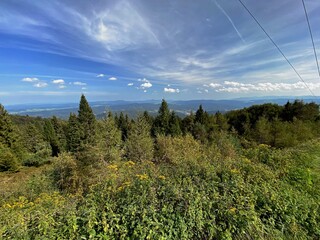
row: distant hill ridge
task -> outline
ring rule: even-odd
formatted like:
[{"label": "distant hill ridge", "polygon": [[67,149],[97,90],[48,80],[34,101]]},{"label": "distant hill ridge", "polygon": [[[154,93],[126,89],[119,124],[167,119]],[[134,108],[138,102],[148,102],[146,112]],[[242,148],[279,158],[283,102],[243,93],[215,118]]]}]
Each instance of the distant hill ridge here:
[{"label": "distant hill ridge", "polygon": [[[288,101],[293,101],[297,99],[302,100],[305,102],[313,102],[320,103],[320,99],[316,99],[311,97],[265,97],[263,98],[241,98],[226,100],[169,100],[167,101],[171,110],[173,110],[180,116],[185,116],[192,111],[196,111],[201,104],[208,113],[223,112],[249,107],[253,105],[268,103],[273,103],[283,105]],[[95,114],[98,118],[102,118],[105,114],[105,112],[111,111],[115,113],[123,112],[131,117],[135,117],[136,116],[144,111],[148,111],[152,115],[156,115],[162,100],[129,101],[121,100],[117,100],[115,101],[103,101],[91,102],[90,104]],[[45,117],[50,117],[54,115],[64,119],[68,118],[71,112],[78,112],[78,103],[61,103],[59,104],[23,104],[6,106],[6,109],[12,114]]]}]

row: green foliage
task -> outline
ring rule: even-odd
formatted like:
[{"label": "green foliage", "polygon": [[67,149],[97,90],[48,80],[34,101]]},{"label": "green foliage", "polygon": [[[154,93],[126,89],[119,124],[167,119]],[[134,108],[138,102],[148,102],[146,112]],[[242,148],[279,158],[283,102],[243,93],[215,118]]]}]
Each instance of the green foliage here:
[{"label": "green foliage", "polygon": [[46,120],[45,122],[44,129],[44,133],[46,141],[50,144],[51,150],[51,156],[53,157],[57,157],[60,152],[60,149],[58,139],[54,128],[51,121],[50,120]]},{"label": "green foliage", "polygon": [[102,152],[104,161],[107,162],[111,162],[120,160],[122,156],[122,135],[121,130],[118,129],[115,121],[111,114],[103,120],[101,124],[102,124],[100,131],[101,131],[101,138],[98,145]]},{"label": "green foliage", "polygon": [[51,159],[42,156],[38,154],[33,154],[28,157],[27,157],[22,161],[22,165],[24,166],[31,167],[31,166],[38,167],[43,166],[43,165],[51,163]]},{"label": "green foliage", "polygon": [[95,123],[96,121],[95,116],[91,108],[84,95],[82,93],[79,105],[78,116],[79,125],[81,130],[81,144],[84,145],[89,144],[93,144],[95,141],[96,127]]},{"label": "green foliage", "polygon": [[67,143],[65,130],[67,126],[65,122],[61,120],[54,116],[51,118],[51,122],[55,132],[57,138],[59,150],[61,151],[66,150],[67,147]]},{"label": "green foliage", "polygon": [[184,164],[192,162],[192,164],[197,164],[197,161],[200,161],[202,156],[202,152],[200,143],[195,140],[191,135],[182,136],[178,137],[168,137],[159,135],[157,137],[156,144],[157,148],[156,153],[156,157],[157,161],[170,163],[175,164]]},{"label": "green foliage", "polygon": [[157,117],[155,119],[154,124],[152,129],[153,135],[157,136],[156,135],[158,134],[167,135],[169,134],[169,127],[170,115],[170,111],[167,102],[163,99],[159,108]]},{"label": "green foliage", "polygon": [[[79,197],[79,176],[80,171],[74,157],[61,154],[53,168],[56,183],[63,192],[76,193],[66,195],[53,192],[40,193],[37,197],[31,196],[8,200],[0,206],[0,234],[2,238],[25,239],[49,238],[66,239],[229,239],[316,239],[320,238],[319,174],[319,158],[320,146],[318,142],[310,143],[298,149],[281,150],[262,145],[246,150],[241,154],[236,152],[228,155],[221,152],[221,147],[235,145],[234,140],[226,135],[221,135],[222,142],[217,138],[209,147],[213,153],[203,152],[201,144],[190,136],[178,137],[158,136],[158,141],[165,142],[166,156],[176,160],[153,162],[147,161],[136,163],[129,161],[121,161],[106,165],[104,169],[95,171],[95,175],[100,175],[99,180],[91,184],[83,197]],[[36,193],[40,191],[36,182],[44,182],[38,178],[29,182]],[[298,168],[301,173],[295,173]]]},{"label": "green foliage", "polygon": [[11,149],[6,146],[5,146],[0,143],[0,172],[5,171],[16,171],[19,169],[19,165],[18,160],[11,150]]},{"label": "green foliage", "polygon": [[129,133],[127,141],[125,143],[126,156],[128,160],[130,160],[136,162],[146,161],[149,160],[149,161],[153,159],[153,140],[150,135],[150,127],[147,122],[142,115],[141,117],[140,115]]},{"label": "green foliage", "polygon": [[53,179],[57,186],[60,190],[69,192],[73,193],[77,192],[80,188],[81,185],[77,163],[73,156],[65,154],[62,154],[55,160],[53,168],[52,175]]},{"label": "green foliage", "polygon": [[[320,145],[318,139],[311,141],[319,135],[315,104],[310,105],[299,102],[282,107],[271,104],[255,106],[226,114],[208,115],[200,106],[196,116],[192,114],[181,120],[174,112],[170,112],[164,99],[154,122],[146,112],[134,122],[125,117],[113,118],[111,113],[103,121],[95,121],[90,108],[83,95],[81,102],[81,112],[87,112],[91,123],[84,123],[86,114],[70,115],[68,126],[61,120],[26,119],[17,125],[18,133],[21,137],[21,147],[26,150],[23,164],[35,166],[51,159],[53,164],[32,168],[22,167],[19,173],[0,173],[0,238],[7,239],[320,239]],[[15,170],[19,162],[14,154],[20,140],[10,146],[4,143],[0,143],[0,170]],[[60,153],[58,158],[47,158],[50,154],[49,143],[55,143],[60,148],[65,129],[69,153]],[[89,128],[95,139],[86,138],[84,128],[94,122],[94,130]],[[152,139],[150,125],[153,133],[162,132]],[[229,127],[237,131],[226,132]],[[16,177],[15,183],[9,183]]]},{"label": "green foliage", "polygon": [[15,140],[15,138],[13,126],[10,118],[8,113],[3,106],[3,105],[0,104],[0,143],[10,148],[13,144]]},{"label": "green foliage", "polygon": [[119,117],[116,121],[117,124],[119,129],[120,129],[121,133],[122,141],[125,141],[128,137],[128,133],[130,129],[130,123],[129,119],[127,115],[126,116],[121,112]]},{"label": "green foliage", "polygon": [[68,122],[67,133],[67,149],[71,152],[77,152],[79,149],[80,151],[81,138],[81,134],[80,125],[77,118],[75,114],[70,114]]}]

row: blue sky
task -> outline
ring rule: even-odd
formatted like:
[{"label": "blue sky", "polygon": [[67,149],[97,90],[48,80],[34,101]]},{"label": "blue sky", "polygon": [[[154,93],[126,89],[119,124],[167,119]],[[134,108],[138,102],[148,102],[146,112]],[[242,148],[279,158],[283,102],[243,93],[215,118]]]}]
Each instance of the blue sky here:
[{"label": "blue sky", "polygon": [[[90,101],[109,100],[180,99],[226,99],[253,96],[291,96],[310,95],[309,91],[237,0],[223,1],[219,0],[69,0],[37,1],[33,0],[0,0],[0,102],[4,104],[68,102],[78,102],[81,93],[85,94]],[[320,79],[318,75],[312,47],[301,0],[272,0],[266,1],[242,0],[248,7],[287,56],[313,92],[318,96],[320,91]],[[305,0],[317,50],[320,53],[320,0]]]}]

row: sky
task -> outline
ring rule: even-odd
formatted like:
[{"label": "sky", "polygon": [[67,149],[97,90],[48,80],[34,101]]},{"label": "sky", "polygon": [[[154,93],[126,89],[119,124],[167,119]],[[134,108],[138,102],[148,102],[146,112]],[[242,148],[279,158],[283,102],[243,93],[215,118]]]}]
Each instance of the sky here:
[{"label": "sky", "polygon": [[[248,13],[237,0],[70,0],[54,0],[50,1],[30,0],[0,0],[0,103],[7,104],[77,102],[83,92],[89,101],[165,99],[176,100],[205,99],[229,99],[241,97],[283,96],[320,95],[320,82],[305,14],[301,0],[270,0],[266,1],[242,0],[277,44],[304,80],[301,80]],[[320,56],[320,0],[305,0],[317,52]]]}]

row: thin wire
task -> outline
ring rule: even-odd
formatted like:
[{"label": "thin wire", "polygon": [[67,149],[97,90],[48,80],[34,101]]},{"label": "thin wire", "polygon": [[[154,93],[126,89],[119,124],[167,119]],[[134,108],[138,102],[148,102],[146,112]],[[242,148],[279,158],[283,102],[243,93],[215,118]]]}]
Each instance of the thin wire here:
[{"label": "thin wire", "polygon": [[304,0],[302,0],[303,5],[305,13],[306,19],[307,21],[310,34],[313,47],[314,53],[315,58],[317,66],[319,77],[320,75],[320,70],[319,66],[318,59],[315,47],[315,45],[312,32],[310,24],[308,15],[305,4]]},{"label": "thin wire", "polygon": [[311,90],[307,84],[291,63],[289,60],[278,46],[271,37],[262,26],[259,22],[254,16],[251,12],[241,0],[238,0],[241,4],[251,16],[263,31],[274,45],[278,50],[287,62],[295,72],[300,79],[302,81],[313,96],[314,97],[316,97],[312,90]]}]

